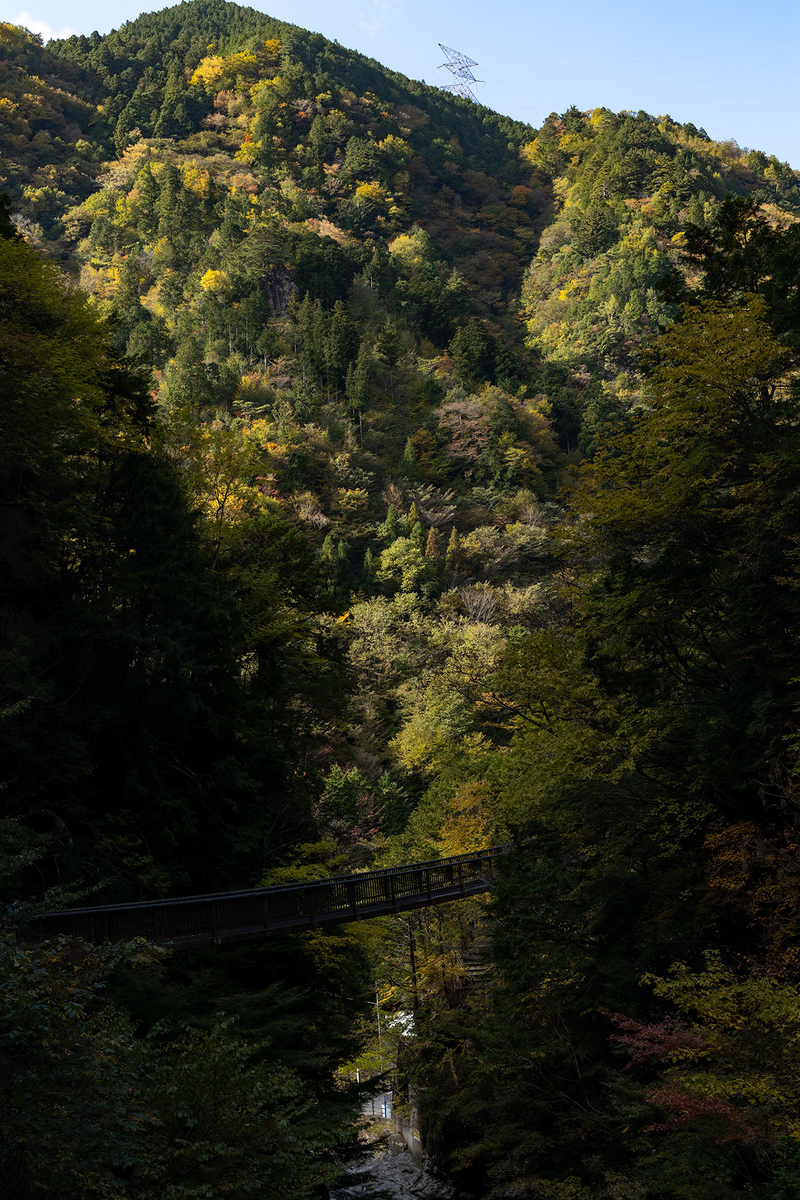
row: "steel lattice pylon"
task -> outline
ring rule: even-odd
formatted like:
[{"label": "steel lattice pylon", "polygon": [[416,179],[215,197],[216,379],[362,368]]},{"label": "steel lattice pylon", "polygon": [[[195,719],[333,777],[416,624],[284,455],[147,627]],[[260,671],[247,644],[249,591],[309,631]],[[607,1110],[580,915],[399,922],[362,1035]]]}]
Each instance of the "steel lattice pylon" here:
[{"label": "steel lattice pylon", "polygon": [[477,103],[477,100],[469,84],[483,81],[476,80],[471,68],[479,64],[474,60],[456,50],[439,43],[440,49],[447,55],[447,61],[437,69],[447,68],[456,78],[457,82],[443,86],[442,90],[446,91]]}]

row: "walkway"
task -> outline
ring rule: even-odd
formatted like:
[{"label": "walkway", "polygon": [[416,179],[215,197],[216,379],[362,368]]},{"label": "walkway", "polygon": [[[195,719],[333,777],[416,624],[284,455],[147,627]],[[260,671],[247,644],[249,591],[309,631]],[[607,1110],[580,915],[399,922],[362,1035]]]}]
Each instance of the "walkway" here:
[{"label": "walkway", "polygon": [[129,904],[68,909],[29,918],[20,930],[21,939],[38,941],[61,936],[78,936],[90,942],[127,940],[139,935],[177,949],[255,941],[279,934],[411,910],[488,891],[494,877],[495,860],[507,848],[495,847],[470,854],[364,873],[329,878],[315,882]]}]

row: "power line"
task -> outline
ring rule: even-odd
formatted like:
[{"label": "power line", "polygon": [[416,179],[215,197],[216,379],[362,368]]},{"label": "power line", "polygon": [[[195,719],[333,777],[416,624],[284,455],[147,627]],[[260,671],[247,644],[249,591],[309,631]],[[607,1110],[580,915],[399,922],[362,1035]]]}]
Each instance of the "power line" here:
[{"label": "power line", "polygon": [[[491,63],[483,65],[489,67],[507,69],[542,69],[553,66],[614,65],[634,63],[683,61],[722,57],[731,57],[754,53],[753,48],[745,50],[721,52],[716,52],[708,54],[655,57],[646,58],[640,57],[617,60],[565,60],[561,62],[533,63],[528,62],[514,63]],[[777,53],[783,51],[787,48],[783,47],[765,48],[754,52],[763,54],[768,53]]]},{"label": "power line", "polygon": [[[589,79],[585,77],[570,80],[559,78],[550,80],[544,79],[537,80],[537,86],[576,86],[580,85],[597,86],[612,86],[616,87],[646,84],[653,86],[668,86],[699,83],[710,83],[757,79],[781,78],[798,75],[797,70],[783,72],[772,72],[719,77],[705,77],[654,79],[650,77],[642,79],[614,79],[608,76],[597,79]],[[529,88],[531,84],[507,84],[505,88]]]}]

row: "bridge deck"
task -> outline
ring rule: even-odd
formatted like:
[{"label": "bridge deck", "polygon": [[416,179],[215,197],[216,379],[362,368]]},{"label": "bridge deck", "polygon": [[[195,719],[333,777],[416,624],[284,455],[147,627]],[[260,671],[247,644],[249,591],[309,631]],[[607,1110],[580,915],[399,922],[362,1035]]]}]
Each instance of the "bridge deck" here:
[{"label": "bridge deck", "polygon": [[19,928],[20,938],[37,941],[64,935],[81,937],[90,942],[125,940],[139,935],[178,949],[259,940],[282,933],[400,912],[474,895],[488,889],[494,877],[494,861],[505,848],[495,847],[475,853],[366,873],[334,877],[315,882],[140,903],[68,909],[28,918]]}]

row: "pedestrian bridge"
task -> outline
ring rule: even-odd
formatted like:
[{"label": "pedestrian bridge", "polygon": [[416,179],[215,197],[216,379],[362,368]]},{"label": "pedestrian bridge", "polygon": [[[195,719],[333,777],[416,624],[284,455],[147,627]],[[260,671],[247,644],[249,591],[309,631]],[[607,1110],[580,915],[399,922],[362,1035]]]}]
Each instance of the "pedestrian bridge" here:
[{"label": "pedestrian bridge", "polygon": [[90,942],[119,941],[139,936],[179,949],[255,941],[283,933],[396,913],[458,899],[488,890],[494,878],[496,860],[508,847],[493,847],[477,852],[443,859],[330,878],[312,882],[136,903],[67,909],[26,918],[17,923],[21,940],[38,941],[63,936],[75,936]]}]

